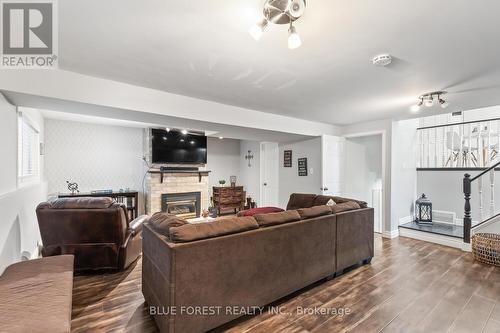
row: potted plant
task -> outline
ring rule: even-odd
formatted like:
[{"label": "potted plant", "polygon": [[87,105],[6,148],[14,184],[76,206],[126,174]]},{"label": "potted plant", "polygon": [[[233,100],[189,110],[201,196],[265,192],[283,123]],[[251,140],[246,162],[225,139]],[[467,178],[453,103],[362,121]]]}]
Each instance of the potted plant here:
[{"label": "potted plant", "polygon": [[225,187],[224,186],[226,182],[225,180],[219,180],[219,185],[220,183],[221,187]]}]

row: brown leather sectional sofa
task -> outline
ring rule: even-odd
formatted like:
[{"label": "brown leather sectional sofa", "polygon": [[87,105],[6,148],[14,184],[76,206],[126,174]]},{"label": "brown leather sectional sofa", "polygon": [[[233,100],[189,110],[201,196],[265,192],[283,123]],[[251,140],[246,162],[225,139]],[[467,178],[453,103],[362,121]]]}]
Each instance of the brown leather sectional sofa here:
[{"label": "brown leather sectional sofa", "polygon": [[[161,331],[170,333],[189,332],[204,332],[228,322],[244,314],[236,309],[254,309],[268,304],[291,293],[327,277],[333,277],[335,273],[360,262],[368,263],[373,256],[373,208],[366,208],[366,203],[343,198],[319,196],[311,194],[292,194],[288,206],[289,210],[284,212],[256,215],[252,217],[242,217],[195,225],[176,223],[174,227],[165,230],[165,224],[145,223],[143,233],[143,292],[151,313]],[[331,207],[323,205],[331,198],[338,204]]]}]

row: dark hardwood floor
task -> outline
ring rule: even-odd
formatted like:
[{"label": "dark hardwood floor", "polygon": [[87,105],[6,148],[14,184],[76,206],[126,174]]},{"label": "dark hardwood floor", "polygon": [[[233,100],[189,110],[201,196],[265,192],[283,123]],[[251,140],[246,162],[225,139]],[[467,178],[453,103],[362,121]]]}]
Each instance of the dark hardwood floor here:
[{"label": "dark hardwood floor", "polygon": [[[350,271],[332,280],[317,283],[273,304],[282,310],[282,314],[272,314],[267,311],[260,315],[244,317],[213,331],[219,332],[290,332],[294,333],[321,332],[461,332],[500,332],[500,268],[485,265],[473,261],[471,254],[455,249],[402,237],[392,240],[376,238],[376,255],[371,264]],[[77,276],[74,282],[72,332],[156,332],[157,328],[148,315],[141,292],[141,260],[125,272],[95,276]],[[335,310],[344,309],[350,313],[344,315],[319,313],[301,313],[300,308],[314,310],[315,307]]]}]

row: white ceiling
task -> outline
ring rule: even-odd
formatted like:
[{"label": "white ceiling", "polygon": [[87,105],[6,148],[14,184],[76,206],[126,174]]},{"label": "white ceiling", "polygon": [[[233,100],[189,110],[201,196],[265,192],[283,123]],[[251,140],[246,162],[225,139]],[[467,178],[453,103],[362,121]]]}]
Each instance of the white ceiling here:
[{"label": "white ceiling", "polygon": [[[60,65],[63,69],[252,109],[333,124],[345,124],[384,118],[409,116],[408,108],[419,94],[446,88],[452,106],[447,110],[468,109],[500,104],[500,2],[493,0],[472,1],[468,0],[425,0],[415,1],[389,0],[367,1],[309,0],[305,16],[295,24],[304,44],[297,50],[288,50],[286,26],[271,26],[257,44],[246,31],[260,16],[263,0],[188,0],[176,1],[154,0],[144,1],[122,0],[75,0],[59,2]],[[384,69],[371,65],[371,57],[382,52],[389,52],[396,58],[392,65]],[[442,112],[438,107],[429,112]]]}]

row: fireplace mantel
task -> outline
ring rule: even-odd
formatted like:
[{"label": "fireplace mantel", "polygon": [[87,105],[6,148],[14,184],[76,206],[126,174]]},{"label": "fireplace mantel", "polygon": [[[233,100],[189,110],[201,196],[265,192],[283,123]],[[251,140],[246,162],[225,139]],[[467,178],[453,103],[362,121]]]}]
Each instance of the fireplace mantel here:
[{"label": "fireplace mantel", "polygon": [[163,183],[164,178],[164,174],[197,174],[199,179],[199,182],[201,182],[203,176],[208,176],[211,171],[201,170],[202,171],[184,170],[167,170],[163,171],[159,170],[149,170],[148,173],[156,174],[160,174],[160,182]]}]

